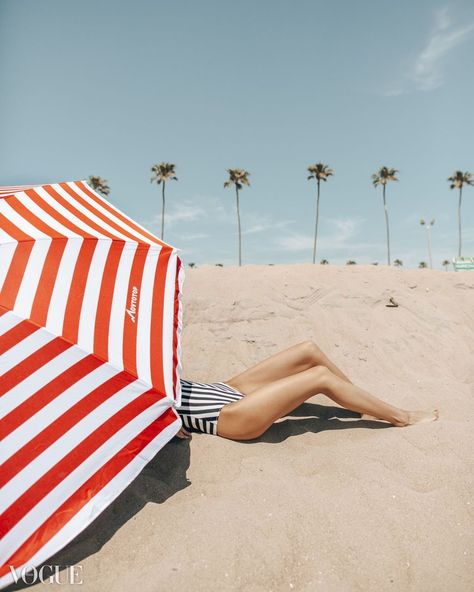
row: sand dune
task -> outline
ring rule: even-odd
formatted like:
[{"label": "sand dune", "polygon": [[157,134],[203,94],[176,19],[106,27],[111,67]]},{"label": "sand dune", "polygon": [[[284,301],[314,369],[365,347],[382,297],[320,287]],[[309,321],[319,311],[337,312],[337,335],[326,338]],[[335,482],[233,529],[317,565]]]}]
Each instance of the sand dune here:
[{"label": "sand dune", "polygon": [[[282,591],[367,592],[385,590],[424,592],[468,591],[474,589],[474,274],[355,265],[355,266],[290,265],[186,268],[184,295],[183,377],[203,382],[224,381],[262,359],[300,341],[312,338],[359,386],[403,408],[440,408],[440,421],[400,429],[381,422],[360,421],[322,395],[316,395],[287,418],[281,419],[260,440],[241,443],[198,433],[189,441],[174,439],[155,458],[125,492],[90,527],[48,563],[83,564],[83,591],[122,592],[139,588],[140,592],[213,591],[277,592]],[[385,307],[391,295],[400,307]]]}]

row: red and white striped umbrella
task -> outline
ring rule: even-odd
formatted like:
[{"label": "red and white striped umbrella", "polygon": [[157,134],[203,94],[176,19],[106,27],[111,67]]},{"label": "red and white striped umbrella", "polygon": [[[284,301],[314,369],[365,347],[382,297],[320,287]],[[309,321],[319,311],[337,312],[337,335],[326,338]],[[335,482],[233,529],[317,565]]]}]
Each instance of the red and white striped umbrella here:
[{"label": "red and white striped umbrella", "polygon": [[97,194],[83,181],[36,186],[0,188],[0,536],[0,588],[28,569],[40,565],[70,541],[116,498],[160,449],[179,431],[182,422],[174,407],[181,405],[181,348],[183,267],[177,249],[160,240]]}]

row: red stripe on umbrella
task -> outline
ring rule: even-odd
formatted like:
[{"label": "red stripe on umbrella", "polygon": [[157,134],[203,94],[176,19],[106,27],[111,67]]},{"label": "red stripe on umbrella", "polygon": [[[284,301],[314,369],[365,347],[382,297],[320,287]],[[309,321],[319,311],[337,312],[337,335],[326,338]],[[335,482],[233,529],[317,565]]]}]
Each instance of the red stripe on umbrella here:
[{"label": "red stripe on umbrella", "polygon": [[178,431],[182,424],[174,407],[182,403],[180,391],[183,269],[177,249],[160,240],[92,190],[84,181],[0,188],[0,435],[3,441],[0,450],[0,534],[0,588],[13,582],[12,569],[19,571],[40,565],[84,529],[133,479],[143,467]]}]

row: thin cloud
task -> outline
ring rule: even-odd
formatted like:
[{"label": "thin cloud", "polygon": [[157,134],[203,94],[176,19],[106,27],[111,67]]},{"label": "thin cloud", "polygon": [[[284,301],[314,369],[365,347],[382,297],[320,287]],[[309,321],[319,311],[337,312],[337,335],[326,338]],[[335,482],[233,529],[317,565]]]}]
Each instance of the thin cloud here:
[{"label": "thin cloud", "polygon": [[414,64],[411,78],[417,87],[421,90],[427,91],[436,89],[444,83],[444,73],[445,59],[452,50],[469,38],[474,31],[474,22],[464,26],[449,30],[451,22],[448,13],[448,7],[435,11],[435,25],[428,41],[423,49],[417,57]]},{"label": "thin cloud", "polygon": [[[189,241],[209,238],[214,234],[209,232],[209,228],[218,226],[223,233],[235,235],[238,230],[236,205],[232,202],[215,196],[205,195],[197,195],[192,198],[179,201],[175,200],[165,207],[165,229],[171,229],[172,235],[176,239]],[[242,207],[240,213],[242,235],[261,235],[267,232],[281,231],[287,228],[290,224],[294,224],[296,220],[277,220],[265,213],[249,211]],[[156,231],[161,228],[161,211],[155,214],[151,220],[142,223]]]},{"label": "thin cloud", "polygon": [[[198,195],[191,199],[188,198],[178,202],[174,201],[166,205],[165,216],[165,227],[185,225],[191,222],[206,221],[211,218],[213,221],[226,222],[230,221],[231,215],[227,208],[222,204],[222,200],[213,196],[204,196]],[[147,220],[143,225],[148,225],[154,228],[161,227],[161,209],[154,215],[151,220]]]},{"label": "thin cloud", "polygon": [[[351,253],[364,251],[380,247],[379,243],[360,242],[355,239],[365,221],[363,218],[357,219],[330,219],[326,218],[324,221],[325,226],[332,228],[328,231],[326,230],[324,235],[318,236],[318,252],[324,251],[327,253],[331,251],[347,251]],[[314,235],[299,233],[283,236],[276,238],[275,243],[276,247],[283,250],[295,252],[302,251],[311,251],[314,245]]]},{"label": "thin cloud", "polygon": [[285,228],[289,225],[294,223],[294,220],[289,220],[275,221],[271,220],[268,216],[262,216],[258,214],[251,215],[250,222],[247,215],[246,219],[247,227],[242,229],[242,234],[254,234],[263,232],[268,231],[272,231]]},{"label": "thin cloud", "polygon": [[308,235],[300,234],[294,234],[290,236],[279,237],[275,242],[277,246],[283,250],[292,251],[305,251],[311,249],[313,245],[314,238]]},{"label": "thin cloud", "polygon": [[[200,206],[189,201],[184,201],[179,204],[179,206],[173,206],[169,212],[165,210],[165,226],[173,225],[177,223],[186,222],[197,220],[200,218],[204,218],[206,214],[204,209]],[[161,224],[161,213],[154,215],[150,223],[152,227]]]},{"label": "thin cloud", "polygon": [[201,233],[190,234],[190,233],[181,234],[175,232],[174,236],[178,239],[184,241],[189,241],[207,238],[211,236],[209,234]]},{"label": "thin cloud", "polygon": [[408,70],[406,81],[382,92],[386,96],[397,96],[414,90],[429,91],[435,90],[445,83],[445,75],[449,57],[455,48],[468,40],[474,32],[474,22],[469,23],[462,26],[453,27],[449,7],[445,7],[435,10],[433,17],[434,23],[428,38],[423,47],[414,59]]}]

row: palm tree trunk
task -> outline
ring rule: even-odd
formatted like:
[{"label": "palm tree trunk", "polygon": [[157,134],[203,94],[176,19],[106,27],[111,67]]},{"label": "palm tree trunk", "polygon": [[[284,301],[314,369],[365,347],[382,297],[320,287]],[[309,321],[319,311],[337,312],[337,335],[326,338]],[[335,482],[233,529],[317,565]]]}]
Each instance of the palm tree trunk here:
[{"label": "palm tree trunk", "polygon": [[239,266],[241,266],[241,225],[240,221],[239,200],[239,195],[238,188],[236,185],[236,194],[237,206],[238,224],[239,244]]},{"label": "palm tree trunk", "polygon": [[459,201],[458,208],[458,216],[459,236],[458,256],[461,257],[462,244],[461,227],[461,211],[462,191],[462,187],[460,187]]},{"label": "palm tree trunk", "polygon": [[383,199],[385,215],[386,226],[387,242],[388,266],[389,264],[390,266],[390,246],[389,227],[388,214],[387,209],[385,192],[386,186],[384,183],[383,188]]},{"label": "palm tree trunk", "polygon": [[319,211],[320,189],[320,179],[318,179],[317,182],[317,203],[316,210],[315,231],[314,241],[313,256],[313,265],[315,262],[316,253],[317,237],[318,222],[319,216]]},{"label": "palm tree trunk", "polygon": [[165,181],[163,181],[162,190],[162,221],[161,236],[161,240],[164,240],[164,225],[165,205]]},{"label": "palm tree trunk", "polygon": [[426,227],[427,231],[428,245],[429,256],[430,268],[432,268],[432,258],[431,239],[431,225],[427,225]]}]

